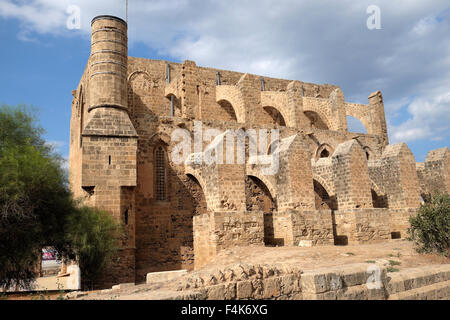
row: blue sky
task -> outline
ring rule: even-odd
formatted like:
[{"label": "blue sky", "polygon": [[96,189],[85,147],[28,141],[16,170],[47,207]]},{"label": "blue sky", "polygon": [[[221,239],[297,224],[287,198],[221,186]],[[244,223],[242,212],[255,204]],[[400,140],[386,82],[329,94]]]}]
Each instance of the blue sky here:
[{"label": "blue sky", "polygon": [[[334,1],[330,0],[308,1],[246,1],[130,0],[129,17],[129,56],[176,61],[193,60],[199,65],[319,83],[331,83],[342,87],[346,101],[368,104],[367,96],[378,89],[383,92],[390,142],[406,142],[418,161],[423,161],[428,151],[449,145],[450,101],[450,8],[448,1],[417,1],[413,0],[383,1]],[[77,87],[90,52],[90,20],[98,14],[110,14],[125,17],[125,8],[123,0],[76,1],[54,0],[0,0],[0,71],[0,103],[34,105],[40,108],[39,120],[47,132],[45,136],[67,158],[69,151],[69,128],[72,96],[71,91]],[[369,15],[365,11],[370,4],[379,5],[381,17],[381,30],[369,30],[365,24]],[[81,29],[69,30],[66,25],[69,15],[66,11],[69,5],[78,5],[81,15]],[[352,123],[352,128],[361,131]]]}]

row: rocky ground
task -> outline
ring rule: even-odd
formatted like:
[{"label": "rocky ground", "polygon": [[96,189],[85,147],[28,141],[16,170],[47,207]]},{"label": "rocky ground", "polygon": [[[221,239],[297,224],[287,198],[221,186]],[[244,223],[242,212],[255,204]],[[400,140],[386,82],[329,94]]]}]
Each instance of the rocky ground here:
[{"label": "rocky ground", "polygon": [[450,259],[435,254],[419,254],[415,251],[411,242],[399,239],[381,243],[360,245],[300,247],[238,247],[221,252],[214,261],[175,280],[150,284],[142,284],[134,286],[122,286],[120,289],[78,293],[71,293],[67,298],[74,299],[162,299],[173,297],[175,292],[194,290],[204,285],[213,285],[218,280],[211,276],[226,278],[233,277],[222,270],[234,270],[235,276],[237,270],[250,268],[250,272],[274,272],[283,272],[283,268],[292,268],[306,272],[321,268],[341,266],[359,263],[371,263],[376,262],[386,266],[389,272],[396,272],[409,268],[431,265],[450,263]]},{"label": "rocky ground", "polygon": [[[337,246],[294,247],[236,247],[222,252],[210,263],[197,270],[189,272],[181,277],[174,280],[149,284],[123,285],[119,288],[87,292],[74,292],[64,296],[64,298],[75,299],[133,299],[137,300],[144,299],[164,299],[173,297],[178,292],[188,292],[202,286],[214,284],[218,281],[229,281],[228,277],[240,277],[239,273],[242,269],[245,273],[257,276],[258,272],[264,273],[271,272],[283,272],[287,269],[302,272],[331,267],[337,267],[360,263],[378,263],[387,267],[389,272],[398,272],[405,269],[438,264],[450,264],[450,259],[434,254],[419,254],[415,251],[411,242],[401,239],[373,244]],[[42,294],[26,295],[15,295],[3,296],[3,299],[42,299]],[[60,293],[44,294],[45,298],[56,299],[62,298]]]}]

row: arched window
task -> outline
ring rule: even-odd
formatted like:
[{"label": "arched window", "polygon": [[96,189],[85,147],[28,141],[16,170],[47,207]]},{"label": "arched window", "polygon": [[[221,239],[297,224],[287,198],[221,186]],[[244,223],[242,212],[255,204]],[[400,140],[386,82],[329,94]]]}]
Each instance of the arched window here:
[{"label": "arched window", "polygon": [[320,158],[326,158],[330,156],[330,155],[329,151],[325,148],[325,150],[324,148],[320,154]]},{"label": "arched window", "polygon": [[372,150],[368,147],[367,146],[363,148],[364,151],[366,155],[367,160],[370,160],[372,157]]},{"label": "arched window", "polygon": [[156,173],[155,171],[156,183],[156,200],[161,201],[165,201],[167,197],[166,195],[167,191],[166,184],[167,177],[166,176],[166,156],[164,148],[161,146],[157,146],[155,153],[155,167]]},{"label": "arched window", "polygon": [[331,156],[333,154],[334,150],[329,144],[323,143],[325,144],[321,144],[317,149],[315,155],[315,159],[316,161],[321,158],[327,158]]}]

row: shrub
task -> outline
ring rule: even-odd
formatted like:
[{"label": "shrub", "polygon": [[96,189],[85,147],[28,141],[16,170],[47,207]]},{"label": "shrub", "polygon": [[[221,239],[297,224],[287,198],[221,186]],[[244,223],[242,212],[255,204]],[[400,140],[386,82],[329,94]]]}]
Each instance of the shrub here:
[{"label": "shrub", "polygon": [[67,232],[67,241],[72,247],[72,252],[76,255],[80,269],[82,282],[83,287],[92,287],[93,282],[98,278],[105,269],[106,265],[109,263],[119,247],[118,239],[122,236],[122,231],[119,224],[116,223],[111,215],[98,209],[82,206],[77,211],[69,217],[66,228]]},{"label": "shrub", "polygon": [[448,257],[450,256],[450,200],[448,195],[446,194],[435,193],[431,198],[430,202],[421,205],[418,214],[409,218],[410,228],[408,229],[409,239],[415,242],[416,250],[421,253],[437,253],[442,254]]}]

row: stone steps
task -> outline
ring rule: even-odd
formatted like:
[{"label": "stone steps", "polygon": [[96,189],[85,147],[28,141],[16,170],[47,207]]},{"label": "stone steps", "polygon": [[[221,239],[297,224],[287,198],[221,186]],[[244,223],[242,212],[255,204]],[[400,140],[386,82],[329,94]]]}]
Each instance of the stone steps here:
[{"label": "stone steps", "polygon": [[440,282],[410,290],[405,291],[390,295],[388,300],[450,300],[450,280],[448,281]]},{"label": "stone steps", "polygon": [[441,299],[450,297],[450,265],[437,265],[418,268],[408,269],[398,273],[389,273],[386,287],[390,300],[405,299]]}]

